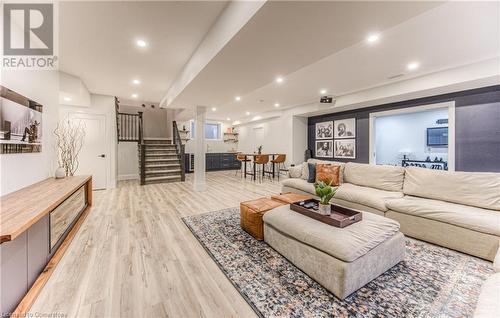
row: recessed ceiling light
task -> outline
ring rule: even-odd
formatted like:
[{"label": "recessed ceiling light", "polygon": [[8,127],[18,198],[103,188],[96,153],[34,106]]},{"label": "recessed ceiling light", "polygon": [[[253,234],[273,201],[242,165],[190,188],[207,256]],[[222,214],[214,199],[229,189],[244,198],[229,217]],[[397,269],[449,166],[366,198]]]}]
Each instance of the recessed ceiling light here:
[{"label": "recessed ceiling light", "polygon": [[130,96],[133,98],[138,98],[138,94],[135,94],[135,93]]},{"label": "recessed ceiling light", "polygon": [[380,34],[374,33],[367,36],[366,40],[368,43],[373,43],[378,41],[380,36],[378,35]]},{"label": "recessed ceiling light", "polygon": [[232,119],[228,117],[228,118],[225,119],[228,121],[230,121]]},{"label": "recessed ceiling light", "polygon": [[211,109],[214,113],[217,109],[216,107],[212,107]]},{"label": "recessed ceiling light", "polygon": [[275,103],[274,106],[276,107],[280,107],[280,104],[279,103]]},{"label": "recessed ceiling light", "polygon": [[241,97],[240,96],[236,96],[235,99],[236,101],[240,101],[241,99]]},{"label": "recessed ceiling light", "polygon": [[133,84],[138,85],[142,82],[141,81],[137,79],[135,79],[131,82],[133,82]]},{"label": "recessed ceiling light", "polygon": [[420,64],[417,62],[412,62],[407,65],[407,70],[413,71],[414,70],[418,69]]},{"label": "recessed ceiling light", "polygon": [[281,77],[277,77],[276,80],[277,83],[281,83],[285,80]]},{"label": "recessed ceiling light", "polygon": [[252,119],[252,121],[259,120],[263,118],[260,116],[254,116]]},{"label": "recessed ceiling light", "polygon": [[320,94],[326,94],[327,92],[327,90],[326,89],[322,89],[321,91],[320,89]]},{"label": "recessed ceiling light", "polygon": [[245,114],[247,115],[245,116],[249,116],[250,114],[251,113],[247,111]]},{"label": "recessed ceiling light", "polygon": [[68,101],[67,102],[71,101],[71,98],[69,97],[64,97],[64,101]]},{"label": "recessed ceiling light", "polygon": [[140,39],[136,41],[136,45],[139,47],[143,48],[147,46],[147,44],[144,40]]}]

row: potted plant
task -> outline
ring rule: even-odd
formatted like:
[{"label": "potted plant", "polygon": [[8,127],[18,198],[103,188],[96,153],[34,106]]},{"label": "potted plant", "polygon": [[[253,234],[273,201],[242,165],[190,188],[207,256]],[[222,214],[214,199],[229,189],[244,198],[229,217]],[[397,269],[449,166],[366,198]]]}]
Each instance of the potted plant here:
[{"label": "potted plant", "polygon": [[57,178],[62,178],[66,176],[73,176],[77,170],[79,165],[79,155],[84,143],[85,135],[85,127],[82,121],[72,121],[68,118],[65,118],[58,123],[54,131],[55,141],[58,163],[59,166],[56,171],[55,176]]},{"label": "potted plant", "polygon": [[318,210],[320,214],[325,215],[330,215],[331,213],[331,206],[330,201],[333,197],[336,191],[337,190],[332,187],[331,188],[331,183],[329,184],[324,183],[326,182],[321,181],[315,185],[315,191],[316,195],[320,198],[319,208]]}]

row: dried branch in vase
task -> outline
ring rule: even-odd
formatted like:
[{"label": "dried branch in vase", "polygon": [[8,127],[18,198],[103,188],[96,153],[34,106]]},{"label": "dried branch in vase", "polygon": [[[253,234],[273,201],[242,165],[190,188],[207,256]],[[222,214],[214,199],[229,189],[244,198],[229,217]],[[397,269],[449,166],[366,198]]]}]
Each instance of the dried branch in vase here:
[{"label": "dried branch in vase", "polygon": [[78,157],[83,145],[85,136],[85,126],[83,122],[78,120],[71,120],[66,118],[57,124],[54,134],[56,138],[56,149],[58,156],[58,161],[59,167],[64,168],[66,176],[73,176],[77,170],[79,165]]}]

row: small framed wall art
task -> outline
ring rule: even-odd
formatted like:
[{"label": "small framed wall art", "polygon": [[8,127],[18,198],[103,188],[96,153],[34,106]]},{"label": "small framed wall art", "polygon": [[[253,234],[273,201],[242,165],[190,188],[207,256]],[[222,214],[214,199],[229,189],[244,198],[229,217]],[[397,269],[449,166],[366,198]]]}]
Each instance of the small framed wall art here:
[{"label": "small framed wall art", "polygon": [[315,132],[316,140],[329,139],[333,139],[333,121],[326,121],[328,122],[324,122],[316,123],[315,128]]},{"label": "small framed wall art", "polygon": [[342,139],[340,140],[335,140],[334,149],[334,158],[343,159],[355,159],[356,157],[356,140],[354,139]]},{"label": "small framed wall art", "polygon": [[334,138],[336,139],[347,138],[352,138],[356,137],[356,118],[347,118],[349,119],[335,120],[334,123]]},{"label": "small framed wall art", "polygon": [[315,157],[322,158],[333,158],[333,140],[319,140],[321,141],[316,141],[315,153]]}]

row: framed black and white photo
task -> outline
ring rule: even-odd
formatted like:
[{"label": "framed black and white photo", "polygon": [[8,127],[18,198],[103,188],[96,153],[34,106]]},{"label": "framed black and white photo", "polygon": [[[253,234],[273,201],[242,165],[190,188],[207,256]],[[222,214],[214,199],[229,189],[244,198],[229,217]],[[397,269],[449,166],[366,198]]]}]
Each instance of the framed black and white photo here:
[{"label": "framed black and white photo", "polygon": [[335,120],[334,123],[334,137],[335,139],[346,138],[351,138],[356,137],[356,118],[347,118],[349,119]]},{"label": "framed black and white photo", "polygon": [[0,86],[0,154],[25,153],[42,152],[42,112],[43,106],[5,87]]},{"label": "framed black and white photo", "polygon": [[333,140],[325,140],[323,141],[316,141],[316,156],[314,157],[325,158],[333,158]]},{"label": "framed black and white photo", "polygon": [[343,140],[335,140],[334,147],[334,158],[345,159],[355,159],[356,157],[356,140],[354,139],[345,139]]},{"label": "framed black and white photo", "polygon": [[316,128],[316,138],[317,140],[326,139],[333,139],[333,121],[330,121],[326,122],[316,123],[315,130]]}]

